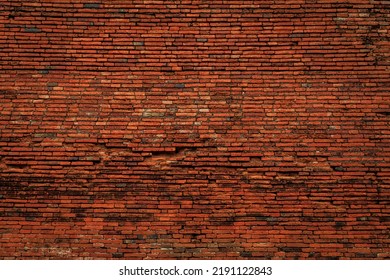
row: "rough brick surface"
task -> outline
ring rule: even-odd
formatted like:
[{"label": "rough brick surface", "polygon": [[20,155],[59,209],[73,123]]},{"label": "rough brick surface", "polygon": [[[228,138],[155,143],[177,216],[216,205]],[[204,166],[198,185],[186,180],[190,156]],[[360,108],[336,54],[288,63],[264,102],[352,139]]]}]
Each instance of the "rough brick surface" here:
[{"label": "rough brick surface", "polygon": [[50,258],[61,259],[90,258],[170,259],[174,258],[231,259],[268,258],[278,259],[389,258],[390,171],[389,2],[369,0],[336,1],[224,0],[137,1],[0,0],[0,259]]}]

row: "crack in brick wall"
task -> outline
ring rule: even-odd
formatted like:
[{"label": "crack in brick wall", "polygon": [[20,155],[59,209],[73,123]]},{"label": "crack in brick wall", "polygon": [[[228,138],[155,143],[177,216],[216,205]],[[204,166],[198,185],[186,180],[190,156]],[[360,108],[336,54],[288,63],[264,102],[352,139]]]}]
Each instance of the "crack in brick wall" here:
[{"label": "crack in brick wall", "polygon": [[147,259],[385,259],[389,258],[390,165],[389,14],[387,1],[284,1],[280,0],[206,1],[196,0],[184,1],[11,1],[1,0],[0,5],[0,172],[0,259],[111,259],[116,258]]}]

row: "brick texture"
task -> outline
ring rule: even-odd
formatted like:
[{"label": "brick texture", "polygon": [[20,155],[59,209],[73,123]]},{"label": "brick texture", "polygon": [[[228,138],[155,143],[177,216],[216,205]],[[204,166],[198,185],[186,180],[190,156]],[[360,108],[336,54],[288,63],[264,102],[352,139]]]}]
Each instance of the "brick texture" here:
[{"label": "brick texture", "polygon": [[38,1],[0,0],[0,258],[5,259],[191,259],[390,259],[390,141],[389,2],[369,0],[284,0],[238,0],[120,1],[42,0]]}]

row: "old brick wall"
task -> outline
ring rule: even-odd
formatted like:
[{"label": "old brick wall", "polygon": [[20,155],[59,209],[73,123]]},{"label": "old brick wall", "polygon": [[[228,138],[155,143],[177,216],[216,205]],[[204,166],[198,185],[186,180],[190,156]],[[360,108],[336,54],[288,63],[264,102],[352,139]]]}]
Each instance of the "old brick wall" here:
[{"label": "old brick wall", "polygon": [[342,258],[390,258],[389,234],[390,188],[389,2],[368,0],[261,0],[100,1],[96,0],[42,0],[38,1],[0,0],[0,259],[52,258],[59,259],[91,258],[96,259],[126,258],[133,259],[199,258],[204,259],[229,258],[315,259]]}]

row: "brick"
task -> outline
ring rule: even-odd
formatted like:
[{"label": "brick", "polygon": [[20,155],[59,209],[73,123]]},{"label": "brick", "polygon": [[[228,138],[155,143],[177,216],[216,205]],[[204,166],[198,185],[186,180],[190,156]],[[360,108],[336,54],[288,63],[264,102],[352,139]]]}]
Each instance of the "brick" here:
[{"label": "brick", "polygon": [[98,3],[87,3],[83,4],[84,9],[85,8],[94,9],[98,9],[100,8],[100,4]]},{"label": "brick", "polygon": [[30,33],[40,33],[41,31],[41,29],[34,27],[27,27],[23,30],[25,30],[25,32]]}]

